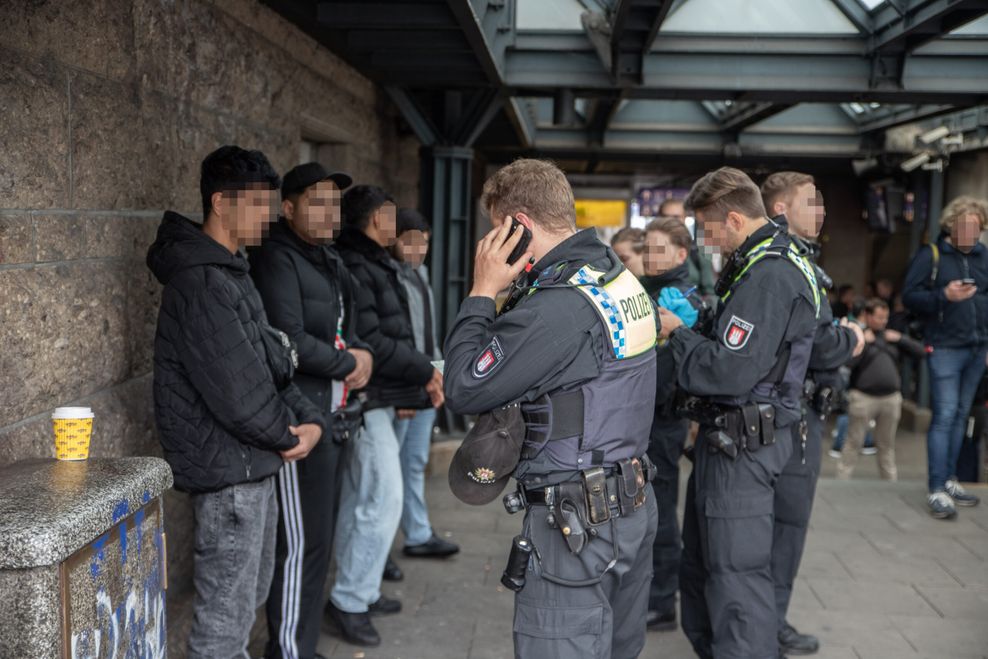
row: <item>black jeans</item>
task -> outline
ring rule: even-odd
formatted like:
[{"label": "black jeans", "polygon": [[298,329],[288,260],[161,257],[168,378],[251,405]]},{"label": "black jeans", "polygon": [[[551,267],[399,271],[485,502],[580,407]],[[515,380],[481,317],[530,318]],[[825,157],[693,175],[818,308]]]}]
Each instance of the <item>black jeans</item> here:
[{"label": "black jeans", "polygon": [[682,546],[676,510],[678,501],[679,477],[679,462],[688,432],[689,422],[683,419],[664,417],[657,413],[652,424],[647,454],[656,468],[656,476],[652,483],[658,514],[657,530],[653,546],[653,573],[649,593],[649,610],[664,613],[675,612],[676,596],[679,584],[679,574]]}]

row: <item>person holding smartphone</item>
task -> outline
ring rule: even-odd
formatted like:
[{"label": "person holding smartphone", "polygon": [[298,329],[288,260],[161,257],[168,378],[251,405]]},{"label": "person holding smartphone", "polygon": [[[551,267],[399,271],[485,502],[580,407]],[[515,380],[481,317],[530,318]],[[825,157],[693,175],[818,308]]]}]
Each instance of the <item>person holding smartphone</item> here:
[{"label": "person holding smartphone", "polygon": [[932,419],[928,434],[928,499],[931,515],[939,520],[956,517],[956,506],[974,506],[980,501],[978,497],[965,491],[956,479],[956,469],[969,410],[980,380],[985,371],[988,348],[988,250],[979,240],[980,235],[988,226],[988,202],[963,195],[951,201],[941,213],[940,234],[936,242],[918,252],[910,265],[903,292],[903,304],[923,320],[931,382]]}]

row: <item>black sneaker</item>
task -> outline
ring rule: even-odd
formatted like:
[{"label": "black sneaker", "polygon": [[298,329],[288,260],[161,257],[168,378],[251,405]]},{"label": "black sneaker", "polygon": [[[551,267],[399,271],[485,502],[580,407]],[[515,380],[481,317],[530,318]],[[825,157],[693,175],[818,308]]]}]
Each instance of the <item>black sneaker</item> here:
[{"label": "black sneaker", "polygon": [[951,519],[957,516],[953,500],[945,491],[940,490],[932,493],[928,497],[928,502],[930,509],[930,514],[937,519]]},{"label": "black sneaker", "polygon": [[404,555],[410,557],[437,558],[445,558],[458,553],[460,549],[458,545],[444,540],[433,534],[431,538],[425,543],[419,545],[405,546],[403,550]]},{"label": "black sneaker", "polygon": [[778,636],[781,655],[810,655],[818,652],[820,645],[819,640],[814,636],[807,634],[800,634],[797,630],[787,623]]},{"label": "black sneaker", "polygon": [[386,563],[382,577],[386,581],[395,582],[402,581],[404,577],[403,572],[397,564],[392,559],[389,554]]},{"label": "black sneaker", "polygon": [[678,628],[676,611],[673,609],[668,611],[648,610],[646,617],[646,628],[650,631],[656,631],[663,632],[674,631]]},{"label": "black sneaker", "polygon": [[340,610],[330,600],[325,607],[324,618],[327,623],[328,630],[331,635],[342,638],[348,644],[364,647],[378,647],[381,643],[381,638],[371,622],[368,613],[350,613]]},{"label": "black sneaker", "polygon": [[368,607],[368,614],[371,616],[379,616],[396,614],[400,612],[402,608],[401,602],[396,599],[391,599],[382,595],[379,599]]},{"label": "black sneaker", "polygon": [[967,507],[976,506],[980,501],[980,497],[966,492],[956,479],[947,479],[945,486],[945,490],[947,494],[953,501],[954,505]]}]

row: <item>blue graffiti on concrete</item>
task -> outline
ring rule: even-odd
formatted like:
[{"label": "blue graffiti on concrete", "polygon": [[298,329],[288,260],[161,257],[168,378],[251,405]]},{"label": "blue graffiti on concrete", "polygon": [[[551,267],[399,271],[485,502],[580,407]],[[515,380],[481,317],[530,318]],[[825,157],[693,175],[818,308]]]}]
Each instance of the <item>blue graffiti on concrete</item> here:
[{"label": "blue graffiti on concrete", "polygon": [[105,546],[110,534],[108,533],[99,537],[92,542],[94,551],[90,566],[90,573],[93,581],[101,574],[101,566],[105,556]]},{"label": "blue graffiti on concrete", "polygon": [[[165,594],[163,588],[163,573],[164,547],[161,527],[156,525],[153,541],[156,552],[152,569],[137,587],[129,578],[125,592],[120,594],[115,607],[111,595],[100,585],[96,595],[96,610],[98,627],[73,633],[71,639],[71,659],[96,659],[101,657],[135,659],[166,659]],[[113,530],[92,542],[95,549],[91,570],[94,580],[100,573],[100,564],[103,560],[106,542]],[[139,539],[143,531],[144,511],[140,509],[134,518]],[[125,536],[126,523],[121,523],[122,532]]]}]

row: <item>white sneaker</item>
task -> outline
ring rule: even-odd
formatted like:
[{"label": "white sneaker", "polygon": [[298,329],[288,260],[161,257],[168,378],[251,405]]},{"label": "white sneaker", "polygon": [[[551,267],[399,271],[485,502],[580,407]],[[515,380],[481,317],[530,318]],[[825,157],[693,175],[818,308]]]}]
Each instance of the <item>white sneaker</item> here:
[{"label": "white sneaker", "polygon": [[981,500],[975,495],[966,492],[962,486],[954,479],[947,479],[945,486],[945,491],[953,501],[953,503],[959,506],[964,506],[968,507],[977,505]]},{"label": "white sneaker", "polygon": [[873,446],[869,447],[866,446],[861,449],[860,454],[865,456],[876,455],[877,453],[877,447]]},{"label": "white sneaker", "polygon": [[956,512],[953,501],[946,492],[941,490],[928,495],[928,502],[930,509],[930,513],[934,518],[941,519],[949,519],[956,516]]},{"label": "white sneaker", "polygon": [[828,453],[829,457],[835,459],[840,459],[841,457],[841,451],[834,449],[832,449],[828,451]]}]

